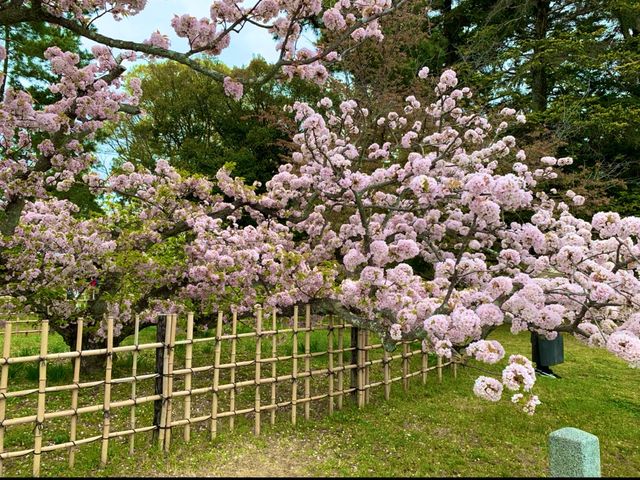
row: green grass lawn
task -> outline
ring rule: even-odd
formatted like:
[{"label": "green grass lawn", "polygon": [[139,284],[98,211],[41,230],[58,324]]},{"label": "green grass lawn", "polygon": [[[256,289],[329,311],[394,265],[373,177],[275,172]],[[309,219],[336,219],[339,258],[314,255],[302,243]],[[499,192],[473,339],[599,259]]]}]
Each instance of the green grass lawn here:
[{"label": "green grass lawn", "polygon": [[[191,444],[182,442],[182,429],[176,427],[171,451],[167,456],[161,453],[146,434],[136,436],[137,454],[130,456],[126,439],[110,441],[110,463],[103,469],[99,467],[99,443],[79,448],[76,469],[69,471],[66,465],[66,452],[57,451],[43,456],[42,471],[44,475],[97,476],[286,476],[544,476],[547,472],[547,440],[549,433],[558,428],[573,426],[597,435],[600,440],[603,476],[636,476],[640,474],[640,371],[632,369],[603,350],[591,349],[566,336],[565,341],[565,363],[553,368],[563,379],[539,378],[536,390],[542,401],[535,416],[529,416],[519,411],[506,399],[497,405],[474,398],[472,391],[473,380],[481,373],[474,368],[459,367],[457,380],[447,369],[441,385],[432,371],[425,387],[418,377],[411,379],[409,392],[405,393],[399,384],[394,384],[390,401],[384,402],[382,387],[373,391],[371,403],[359,411],[349,399],[343,410],[326,417],[326,402],[313,403],[311,421],[305,421],[300,412],[298,426],[292,427],[289,422],[289,410],[279,411],[275,426],[269,425],[268,415],[264,415],[262,435],[257,438],[252,435],[252,416],[237,418],[234,432],[227,431],[228,420],[221,421],[220,435],[210,443],[205,424],[194,427]],[[514,337],[505,330],[494,335],[504,343],[508,353],[529,353],[529,335]],[[9,389],[23,388],[35,374],[25,365],[21,371],[14,369]],[[29,476],[31,458],[7,462],[7,474]],[[60,442],[65,440],[66,424],[52,422],[45,437]],[[67,383],[70,370],[67,363],[51,364],[60,382]],[[88,416],[79,420],[86,430],[99,429],[100,416]],[[319,351],[327,346],[320,332],[312,337],[312,351]],[[33,414],[33,405],[23,401],[9,406],[26,414]],[[212,350],[207,343],[195,355],[203,361],[210,361]],[[130,357],[118,360],[116,368],[122,377],[130,367]],[[51,395],[48,405],[66,408],[68,394],[64,399]],[[32,426],[25,426],[22,441],[18,432],[16,443],[30,441]],[[129,412],[124,409],[113,421],[125,427]],[[143,372],[153,368],[151,356],[147,355],[141,362]],[[205,397],[194,408],[206,411],[211,397]],[[251,403],[251,391],[238,398],[239,403]],[[31,340],[26,339],[18,348],[29,352]],[[145,341],[153,341],[154,331],[144,330]],[[64,350],[64,345],[53,338],[52,349]],[[239,350],[251,354],[250,342]],[[139,408],[142,422],[148,413]],[[124,388],[118,395],[126,397],[128,385]],[[99,401],[99,390],[92,395]]]}]

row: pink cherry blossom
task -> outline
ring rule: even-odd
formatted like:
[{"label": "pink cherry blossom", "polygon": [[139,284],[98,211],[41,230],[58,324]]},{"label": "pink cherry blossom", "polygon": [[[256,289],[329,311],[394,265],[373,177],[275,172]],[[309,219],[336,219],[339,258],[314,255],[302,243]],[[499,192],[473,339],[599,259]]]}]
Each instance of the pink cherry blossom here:
[{"label": "pink cherry blossom", "polygon": [[484,376],[479,376],[476,380],[474,384],[473,390],[477,397],[490,401],[495,402],[499,401],[502,397],[503,386],[499,381],[493,378]]}]

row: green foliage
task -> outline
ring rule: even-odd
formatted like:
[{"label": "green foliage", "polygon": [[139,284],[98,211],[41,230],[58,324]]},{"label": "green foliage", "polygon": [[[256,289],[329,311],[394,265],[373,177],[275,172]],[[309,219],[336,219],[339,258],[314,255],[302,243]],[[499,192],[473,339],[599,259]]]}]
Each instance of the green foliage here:
[{"label": "green foliage", "polygon": [[[79,55],[81,65],[87,64],[92,56],[81,48],[80,37],[61,27],[41,22],[33,22],[0,27],[0,41],[7,51],[7,56],[2,65],[2,71],[7,75],[0,91],[0,99],[8,88],[19,89],[27,92],[34,98],[36,107],[42,107],[52,103],[57,100],[57,96],[49,90],[49,85],[56,82],[56,76],[51,72],[49,64],[44,55],[46,50],[54,45],[65,51],[73,52]],[[52,191],[53,195],[61,199],[68,199],[80,207],[80,215],[87,216],[101,211],[95,197],[84,184],[76,184],[67,192]],[[89,152],[95,148],[95,142],[85,141],[85,147]]]},{"label": "green foliage", "polygon": [[52,194],[56,197],[62,199],[67,199],[79,207],[79,215],[88,217],[102,212],[102,208],[96,196],[92,193],[90,191],[87,185],[83,183],[75,183],[68,191],[62,192],[55,190]]},{"label": "green foliage", "polygon": [[388,97],[403,98],[418,86],[414,75],[421,66],[428,66],[436,76],[445,68],[456,69],[461,84],[471,87],[479,103],[490,105],[498,110],[504,106],[524,110],[529,120],[517,137],[525,140],[545,137],[547,146],[536,145],[533,153],[574,157],[574,167],[566,170],[572,178],[565,187],[590,189],[592,196],[611,197],[611,201],[598,197],[600,208],[615,208],[624,213],[638,215],[638,206],[633,200],[640,192],[640,16],[640,3],[636,0],[526,0],[435,0],[431,2],[416,2],[382,22],[386,38],[381,44],[371,42],[349,55],[341,66],[353,81],[353,88],[357,95],[377,99]]},{"label": "green foliage", "polygon": [[498,105],[507,105],[529,112],[529,129],[550,129],[561,142],[556,152],[557,156],[572,156],[575,161],[574,171],[582,167],[597,168],[606,179],[621,178],[626,184],[626,189],[621,189],[611,182],[607,193],[614,198],[614,206],[631,214],[637,214],[639,210],[630,208],[620,201],[620,192],[625,191],[634,196],[640,189],[640,88],[640,33],[637,22],[640,17],[640,3],[593,0],[576,0],[567,2],[537,1],[515,3],[495,1],[480,23],[470,24],[467,36],[456,47],[460,53],[460,59],[454,66],[465,77],[471,79],[481,97]]},{"label": "green foliage", "polygon": [[33,22],[31,23],[22,23],[11,26],[5,25],[0,28],[0,40],[7,51],[6,71],[7,75],[6,83],[8,87],[17,88],[27,91],[36,101],[37,105],[46,105],[52,103],[56,97],[48,89],[49,84],[55,81],[56,77],[50,71],[48,62],[44,58],[45,50],[54,45],[65,51],[70,51],[80,54],[81,63],[88,63],[90,55],[81,49],[80,37],[57,26],[42,22]]},{"label": "green foliage", "polygon": [[[219,168],[228,163],[234,163],[234,175],[242,177],[249,183],[256,181],[265,182],[275,173],[282,157],[288,153],[287,145],[294,127],[290,119],[283,111],[284,106],[293,102],[316,99],[322,97],[320,88],[296,81],[284,86],[274,80],[260,86],[247,86],[242,100],[237,102],[225,95],[221,84],[186,67],[172,62],[156,62],[138,67],[129,75],[141,78],[143,92],[141,107],[145,114],[122,124],[113,133],[110,142],[119,156],[118,164],[126,161],[152,168],[158,158],[166,158],[173,165],[190,173],[198,173],[213,177]],[[220,63],[208,62],[210,67],[237,78],[250,79],[267,73],[269,66],[264,60],[256,59],[244,70],[232,70]]]}]

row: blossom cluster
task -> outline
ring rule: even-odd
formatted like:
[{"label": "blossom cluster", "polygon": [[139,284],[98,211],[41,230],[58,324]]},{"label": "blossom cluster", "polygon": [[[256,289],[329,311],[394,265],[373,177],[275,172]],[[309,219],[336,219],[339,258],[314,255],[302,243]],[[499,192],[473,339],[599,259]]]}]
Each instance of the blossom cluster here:
[{"label": "blossom cluster", "polygon": [[[300,150],[267,184],[268,192],[256,201],[264,207],[281,209],[292,228],[305,234],[317,260],[338,258],[342,268],[338,293],[333,297],[390,341],[421,337],[432,351],[447,357],[464,354],[487,363],[495,363],[505,355],[498,341],[485,339],[498,325],[509,324],[512,332],[534,331],[551,339],[565,331],[605,348],[637,367],[640,350],[640,340],[631,320],[640,308],[640,219],[609,212],[596,213],[591,222],[573,216],[570,205],[538,188],[541,181],[557,178],[556,168],[572,164],[570,158],[541,157],[537,169],[523,163],[528,157],[508,131],[509,124],[526,122],[524,115],[508,108],[498,113],[499,126],[472,108],[470,89],[458,87],[456,73],[449,69],[433,81],[435,100],[427,103],[409,95],[404,110],[371,120],[366,109],[349,100],[336,105],[326,99],[319,103],[320,110],[300,101],[292,107],[302,131],[293,138]],[[503,388],[531,393],[536,377],[530,364],[520,356],[512,357],[500,383]],[[370,126],[388,131],[390,140],[363,146],[356,139]],[[494,381],[480,380],[474,389],[492,400],[500,396]],[[408,263],[418,259],[432,266],[432,273],[418,272]],[[505,223],[504,215],[518,211],[524,221]],[[531,396],[523,409],[531,414],[539,400]],[[498,165],[511,161],[511,172],[498,171]],[[332,218],[338,215],[346,219],[332,229]],[[429,71],[422,69],[418,77],[428,79]]]},{"label": "blossom cluster", "polygon": [[[320,0],[258,0],[247,5],[241,0],[213,0],[207,16],[200,18],[187,13],[173,16],[171,27],[177,36],[188,40],[189,48],[187,52],[171,51],[168,36],[158,31],[154,32],[140,44],[128,43],[145,55],[173,59],[180,58],[183,62],[202,52],[211,55],[219,55],[231,44],[231,36],[250,24],[263,28],[273,35],[280,58],[278,65],[286,76],[296,76],[321,83],[329,77],[323,62],[335,61],[339,56],[333,48],[312,50],[299,47],[305,21],[310,17],[322,18],[325,28],[329,31],[338,33],[352,42],[358,43],[370,38],[382,40],[383,36],[378,17],[390,13],[394,8],[393,0],[339,0],[325,8]],[[50,0],[42,5],[48,17],[42,19],[55,23],[57,17],[65,28],[69,28],[69,21],[73,22],[73,30],[90,37],[94,36],[87,26],[102,15],[109,14],[118,20],[140,13],[147,5],[147,0]],[[22,14],[26,18],[37,13],[37,6],[27,2],[15,2],[16,15]],[[224,90],[235,99],[238,95],[237,89]]]},{"label": "blossom cluster", "polygon": [[9,89],[0,105],[0,153],[0,188],[3,193],[0,199],[0,209],[19,197],[46,199],[48,189],[54,188],[60,191],[66,191],[76,182],[77,176],[95,163],[95,158],[85,150],[84,141],[91,139],[106,121],[117,121],[123,104],[133,107],[138,104],[138,83],[133,83],[133,95],[123,92],[118,75],[108,81],[109,75],[118,71],[123,60],[135,58],[131,52],[113,58],[110,50],[97,44],[92,50],[96,61],[84,67],[79,66],[79,56],[74,53],[64,52],[56,46],[46,49],[45,56],[50,63],[53,73],[59,75],[59,80],[50,86],[51,91],[59,95],[59,100],[41,109],[36,108],[34,99],[25,91]]}]

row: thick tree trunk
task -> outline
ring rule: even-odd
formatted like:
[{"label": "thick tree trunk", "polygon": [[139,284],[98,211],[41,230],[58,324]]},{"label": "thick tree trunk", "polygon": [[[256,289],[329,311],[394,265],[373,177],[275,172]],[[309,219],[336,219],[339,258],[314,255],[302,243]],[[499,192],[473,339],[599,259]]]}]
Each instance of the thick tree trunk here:
[{"label": "thick tree trunk", "polygon": [[9,202],[3,213],[2,217],[0,217],[0,234],[7,236],[13,235],[18,224],[26,203],[25,199],[21,197],[17,197]]},{"label": "thick tree trunk", "polygon": [[[95,334],[95,328],[91,328],[92,325],[96,325],[96,321],[91,322],[87,321],[83,329],[82,342],[82,351],[105,349],[107,348],[107,339],[99,337]],[[97,375],[104,372],[106,365],[106,354],[101,355],[81,356],[81,367],[82,373]],[[71,352],[76,350],[77,331],[77,323],[71,324],[69,328],[62,329],[57,326],[64,322],[54,320],[51,323],[51,329],[62,336],[65,343]],[[122,335],[114,337],[113,342],[114,347],[120,346],[121,341],[127,336]],[[74,359],[71,359],[71,363],[74,364]],[[118,357],[114,355],[114,361]]]},{"label": "thick tree trunk", "polygon": [[106,367],[106,355],[98,355],[100,356],[81,357],[81,371],[90,374],[98,374],[105,371]]},{"label": "thick tree trunk", "polygon": [[548,70],[545,63],[544,54],[544,42],[548,29],[550,9],[550,0],[536,0],[535,7],[535,39],[531,70],[532,108],[534,112],[542,112],[546,110],[547,106],[549,90]]},{"label": "thick tree trunk", "polygon": [[451,66],[460,60],[458,49],[460,45],[460,34],[462,31],[462,26],[466,23],[464,18],[462,18],[458,9],[453,7],[453,0],[445,0],[443,7],[443,26],[442,24],[443,34],[447,41],[445,53],[445,66]]}]

